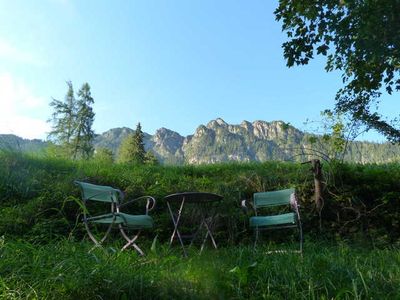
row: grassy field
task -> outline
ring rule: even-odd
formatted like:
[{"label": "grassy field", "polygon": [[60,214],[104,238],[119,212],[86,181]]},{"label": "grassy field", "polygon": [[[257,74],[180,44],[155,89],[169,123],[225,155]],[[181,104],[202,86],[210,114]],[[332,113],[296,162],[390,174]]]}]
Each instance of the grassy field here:
[{"label": "grassy field", "polygon": [[277,246],[263,244],[254,251],[250,246],[227,247],[217,250],[207,250],[200,254],[196,248],[191,249],[189,258],[183,258],[179,248],[168,249],[165,245],[158,245],[150,250],[146,244],[147,256],[139,258],[134,251],[115,252],[117,245],[88,252],[92,245],[87,242],[59,241],[53,244],[40,245],[19,241],[9,241],[2,239],[0,249],[0,299],[7,299],[250,299],[400,299],[400,252],[398,248],[375,249],[359,245],[317,243],[307,242],[303,257],[295,253],[277,254],[268,254],[268,251],[275,250]]},{"label": "grassy field", "polygon": [[[336,165],[328,169],[327,186],[324,191],[325,203],[320,227],[312,198],[314,181],[306,165],[278,162],[192,166],[141,166],[104,163],[93,160],[76,162],[0,152],[0,299],[400,299],[400,168],[399,164],[377,165]],[[152,213],[156,225],[154,230],[143,234],[140,244],[148,255],[140,257],[133,251],[119,252],[120,243],[113,237],[104,249],[96,249],[89,253],[91,246],[80,221],[82,214],[79,192],[73,183],[76,179],[117,187],[124,191],[128,199],[143,195],[153,195],[157,200],[157,207]],[[166,244],[173,227],[162,197],[179,191],[202,191],[213,192],[224,196],[216,217],[214,232],[220,247],[218,251],[206,250],[200,256],[196,247],[190,250],[189,258],[184,258],[179,248],[169,249]],[[295,186],[301,205],[301,212],[306,238],[303,257],[293,253],[279,254],[267,254],[276,249],[295,249],[297,245],[289,245],[298,236],[277,231],[269,234],[254,252],[252,246],[253,236],[248,227],[248,218],[240,210],[240,199],[249,198],[256,191],[273,190]],[[152,248],[154,236],[159,238]]]}]

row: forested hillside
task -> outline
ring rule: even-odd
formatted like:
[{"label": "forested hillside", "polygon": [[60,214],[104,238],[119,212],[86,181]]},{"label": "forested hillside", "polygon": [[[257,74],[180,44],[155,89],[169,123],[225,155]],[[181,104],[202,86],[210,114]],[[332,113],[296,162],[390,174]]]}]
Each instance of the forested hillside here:
[{"label": "forested hillside", "polygon": [[[336,156],[343,157],[344,161],[359,163],[377,163],[398,162],[400,158],[400,146],[389,143],[376,143],[364,141],[350,141],[346,146],[346,151],[342,154],[336,153],[331,141],[326,140],[324,136],[306,133],[282,121],[264,122],[266,121],[243,122],[237,125],[228,124],[221,119],[211,120],[207,125],[200,125],[193,134],[185,137],[174,131],[164,128],[159,128],[153,136],[144,132],[144,139],[145,149],[154,153],[160,162],[167,164],[197,164],[233,161],[242,162],[256,161],[261,162],[274,160],[279,161],[304,161],[319,155],[330,159]],[[121,141],[135,131],[127,127],[111,129],[101,134],[96,135],[94,139],[94,148],[99,149],[103,148],[110,149],[116,157]],[[13,135],[0,135],[0,147],[19,150],[26,152],[43,150],[48,144],[38,140],[25,140]]]}]

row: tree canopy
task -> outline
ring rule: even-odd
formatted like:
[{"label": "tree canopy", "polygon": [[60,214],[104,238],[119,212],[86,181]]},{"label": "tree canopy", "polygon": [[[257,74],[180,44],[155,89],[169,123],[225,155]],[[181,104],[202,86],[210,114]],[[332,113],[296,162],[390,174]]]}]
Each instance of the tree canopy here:
[{"label": "tree canopy", "polygon": [[138,123],[136,129],[134,133],[127,136],[121,143],[118,153],[118,162],[123,163],[131,163],[142,164],[145,162],[145,158],[146,152],[144,148],[144,144],[143,139],[144,139],[144,135],[142,131],[140,123]]},{"label": "tree canopy", "polygon": [[73,143],[74,143],[74,152],[73,150],[74,159],[79,155],[84,158],[90,158],[93,154],[93,146],[94,132],[92,128],[93,123],[95,114],[92,107],[94,100],[91,95],[90,87],[88,83],[84,83],[81,88],[78,92],[77,110],[75,120],[76,125],[75,132],[76,132]]},{"label": "tree canopy", "polygon": [[95,115],[92,108],[94,101],[91,95],[90,87],[88,83],[84,83],[77,94],[78,98],[75,97],[72,83],[67,81],[68,89],[64,101],[53,99],[50,105],[53,109],[52,119],[48,120],[53,123],[52,129],[48,136],[51,141],[58,145],[60,149],[65,155],[74,159],[78,158],[88,158],[92,156],[93,152],[93,144],[94,134],[92,127]]},{"label": "tree canopy", "polygon": [[400,0],[303,0],[299,1],[287,0],[280,0],[279,5],[275,12],[276,19],[282,22],[282,29],[286,32],[288,39],[283,45],[285,59],[288,67],[307,64],[316,55],[322,55],[327,58],[325,70],[329,71],[338,70],[342,72],[342,79],[345,86],[336,93],[336,111],[342,113],[349,113],[356,120],[360,121],[369,128],[374,128],[393,142],[400,142],[400,133],[398,119],[388,120],[376,111],[381,95],[385,90],[389,94],[400,91]]},{"label": "tree canopy", "polygon": [[53,98],[50,104],[53,109],[52,118],[48,121],[53,123],[52,129],[48,136],[49,139],[62,146],[66,147],[70,146],[71,141],[75,125],[75,116],[77,108],[72,82],[67,81],[68,89],[64,101],[58,100]]}]

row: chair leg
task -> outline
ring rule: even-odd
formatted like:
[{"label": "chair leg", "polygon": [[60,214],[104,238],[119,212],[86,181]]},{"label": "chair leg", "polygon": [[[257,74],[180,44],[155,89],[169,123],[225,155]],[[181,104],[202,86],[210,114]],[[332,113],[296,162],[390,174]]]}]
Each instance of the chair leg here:
[{"label": "chair leg", "polygon": [[300,253],[302,256],[303,248],[303,238],[302,225],[300,220],[299,223],[299,231],[300,247]]},{"label": "chair leg", "polygon": [[256,248],[259,236],[259,232],[258,225],[255,229],[255,235],[254,248]]},{"label": "chair leg", "polygon": [[121,251],[123,251],[129,247],[131,246],[142,256],[144,256],[144,253],[140,248],[135,242],[139,236],[141,232],[140,229],[137,233],[133,238],[129,238],[129,237],[125,232],[121,224],[119,224],[119,228],[122,236],[124,237],[127,242],[122,248]]},{"label": "chair leg", "polygon": [[124,245],[124,246],[121,250],[121,252],[128,248],[130,246],[131,246],[142,256],[144,256],[145,255],[141,248],[135,243],[135,241],[137,238],[139,234],[135,236],[132,240],[128,241],[128,243]]},{"label": "chair leg", "polygon": [[85,227],[85,228],[89,237],[95,244],[89,251],[89,253],[98,247],[102,247],[102,244],[106,239],[111,231],[112,227],[113,224],[110,224],[108,228],[103,237],[99,240],[95,237],[91,231],[87,222],[84,223]]},{"label": "chair leg", "polygon": [[133,242],[132,246],[138,251],[141,256],[142,256],[146,255],[144,253],[135,242],[134,244]]}]

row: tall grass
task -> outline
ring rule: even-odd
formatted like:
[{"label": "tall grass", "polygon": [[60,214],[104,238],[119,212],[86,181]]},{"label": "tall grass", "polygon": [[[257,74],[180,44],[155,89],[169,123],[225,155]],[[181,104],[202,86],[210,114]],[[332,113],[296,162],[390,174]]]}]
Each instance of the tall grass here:
[{"label": "tall grass", "polygon": [[[78,189],[72,183],[77,179],[99,184],[110,185],[121,189],[125,192],[128,199],[143,195],[153,195],[157,200],[157,205],[154,215],[156,222],[156,232],[162,240],[168,237],[171,224],[163,197],[169,194],[184,191],[205,191],[220,194],[225,197],[217,212],[216,233],[221,241],[233,245],[248,237],[247,218],[240,210],[240,199],[250,199],[254,192],[291,187],[296,187],[300,201],[305,233],[320,235],[318,215],[315,211],[313,203],[313,179],[307,167],[298,164],[278,162],[224,164],[193,166],[146,166],[114,164],[94,160],[73,162],[57,159],[41,158],[12,153],[0,153],[0,232],[37,240],[41,237],[46,240],[48,232],[52,234],[51,238],[62,238],[71,234],[80,239],[84,232],[77,223],[81,211],[76,202],[80,198]],[[336,168],[323,195],[325,204],[322,214],[323,235],[331,238],[342,237],[367,238],[377,245],[381,243],[392,243],[400,239],[400,207],[400,168],[399,164],[379,165],[353,165],[345,164]]]},{"label": "tall grass", "polygon": [[[0,299],[224,299],[400,299],[400,254],[399,245],[400,165],[342,165],[335,170],[335,181],[330,182],[326,191],[322,234],[318,229],[318,218],[313,210],[312,191],[312,178],[305,166],[289,163],[275,162],[240,164],[223,164],[207,166],[140,166],[112,164],[99,161],[77,162],[35,157],[12,153],[0,153]],[[153,216],[157,227],[140,237],[148,256],[139,258],[134,251],[119,252],[120,243],[112,238],[105,248],[88,253],[92,245],[87,242],[80,220],[79,193],[72,183],[77,179],[118,187],[124,191],[128,198],[148,194],[155,196],[159,202]],[[281,188],[295,185],[302,205],[302,213],[306,239],[304,255],[292,254],[268,254],[272,249],[294,249],[297,245],[285,245],[292,239],[282,232],[267,237],[255,251],[251,246],[252,236],[247,227],[248,219],[239,209],[240,199],[249,198],[254,192]],[[217,251],[207,250],[200,255],[195,247],[190,252],[189,258],[183,258],[179,248],[170,249],[162,243],[171,235],[172,223],[162,200],[165,195],[181,191],[208,191],[225,196],[217,215],[215,234],[221,248]],[[157,235],[161,243],[150,251],[150,241]],[[286,243],[279,245],[264,243],[282,240]]]},{"label": "tall grass", "polygon": [[64,240],[42,246],[20,241],[4,241],[0,249],[0,298],[9,299],[181,299],[398,299],[400,295],[400,249],[369,249],[341,244],[332,245],[308,243],[303,256],[296,254],[266,254],[277,246],[260,246],[254,251],[252,247],[242,246],[224,248],[216,251],[207,250],[200,255],[195,248],[190,253],[189,258],[183,258],[178,248],[170,250],[163,246],[146,257],[138,257],[133,251],[115,252],[110,249],[101,249],[88,253],[92,245],[85,242],[79,243]]}]

